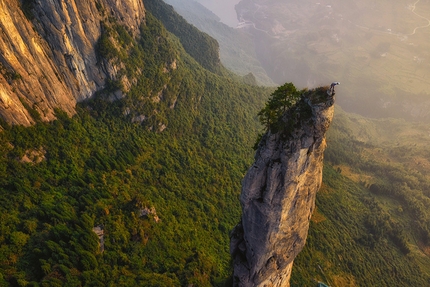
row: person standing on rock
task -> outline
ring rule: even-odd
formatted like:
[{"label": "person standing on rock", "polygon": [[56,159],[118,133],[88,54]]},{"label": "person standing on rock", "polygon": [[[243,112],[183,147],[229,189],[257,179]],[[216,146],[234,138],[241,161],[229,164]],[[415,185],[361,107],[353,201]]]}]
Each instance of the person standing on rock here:
[{"label": "person standing on rock", "polygon": [[330,86],[329,93],[330,95],[334,95],[335,93],[334,87],[337,85],[340,85],[340,82],[333,82]]}]

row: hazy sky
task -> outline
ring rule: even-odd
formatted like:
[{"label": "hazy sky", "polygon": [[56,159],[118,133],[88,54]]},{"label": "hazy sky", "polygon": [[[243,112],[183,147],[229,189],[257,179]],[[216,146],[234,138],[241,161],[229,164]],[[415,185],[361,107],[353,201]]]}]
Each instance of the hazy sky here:
[{"label": "hazy sky", "polygon": [[232,27],[236,27],[238,23],[237,17],[236,14],[234,7],[236,4],[240,2],[240,0],[195,0],[200,3],[217,15],[219,17],[220,17],[222,22]]},{"label": "hazy sky", "polygon": [[410,2],[384,0],[376,2],[372,0],[354,1],[332,0],[328,1],[296,0],[195,0],[219,16],[222,22],[232,27],[236,27],[238,23],[235,5],[241,2],[241,17],[251,23],[246,28],[248,32],[254,32],[256,58],[272,80],[278,84],[293,81],[298,88],[318,86],[336,81],[343,83],[338,89],[344,94],[338,101],[346,110],[360,113],[367,116],[395,116],[401,113],[409,116],[430,119],[430,42],[428,41],[430,33],[430,0],[414,0]]}]

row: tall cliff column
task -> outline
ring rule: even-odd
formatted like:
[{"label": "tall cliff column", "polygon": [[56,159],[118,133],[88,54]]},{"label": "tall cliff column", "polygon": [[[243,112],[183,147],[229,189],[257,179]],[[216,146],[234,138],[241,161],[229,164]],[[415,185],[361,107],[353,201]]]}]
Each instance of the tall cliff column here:
[{"label": "tall cliff column", "polygon": [[304,246],[309,228],[309,221],[314,210],[316,193],[319,189],[322,181],[323,155],[326,146],[325,139],[325,134],[331,122],[334,111],[334,100],[333,95],[327,95],[327,87],[305,92],[298,103],[284,114],[282,118],[284,129],[275,133],[269,131],[264,135],[257,150],[254,163],[247,173],[243,181],[240,199],[242,210],[242,220],[234,229],[231,234],[230,251],[232,255],[234,264],[234,286],[290,286],[289,282],[294,259]]}]

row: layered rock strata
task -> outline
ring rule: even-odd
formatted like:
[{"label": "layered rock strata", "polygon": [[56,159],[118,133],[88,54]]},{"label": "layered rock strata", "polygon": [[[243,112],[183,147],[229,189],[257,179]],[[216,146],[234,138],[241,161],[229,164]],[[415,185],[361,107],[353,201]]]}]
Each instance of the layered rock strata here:
[{"label": "layered rock strata", "polygon": [[276,133],[268,132],[263,137],[256,152],[255,161],[248,171],[243,181],[240,199],[242,210],[242,221],[232,230],[230,249],[234,264],[234,286],[288,286],[294,259],[304,246],[309,228],[309,222],[315,207],[315,198],[322,181],[323,155],[326,145],[325,134],[331,122],[334,111],[334,95],[328,95],[325,88],[305,92],[298,104],[285,113],[282,120],[284,128]]},{"label": "layered rock strata", "polygon": [[144,21],[145,13],[142,0],[110,0],[88,1],[82,0],[60,1],[37,0],[27,1],[11,0],[0,0],[0,117],[12,124],[30,125],[35,121],[31,111],[36,111],[43,120],[52,120],[54,116],[54,109],[59,108],[73,115],[76,103],[92,96],[95,91],[103,88],[106,78],[114,77],[109,63],[99,63],[96,53],[96,45],[102,31],[101,23],[110,17],[129,28],[133,34],[138,34],[140,24]]}]

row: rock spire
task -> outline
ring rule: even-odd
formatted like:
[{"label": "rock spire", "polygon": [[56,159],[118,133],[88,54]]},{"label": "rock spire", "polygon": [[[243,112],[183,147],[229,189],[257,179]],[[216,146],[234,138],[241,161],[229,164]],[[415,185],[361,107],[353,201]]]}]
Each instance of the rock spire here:
[{"label": "rock spire", "polygon": [[304,246],[309,228],[309,222],[315,206],[316,193],[319,189],[322,181],[323,155],[326,146],[325,134],[331,122],[334,111],[334,95],[327,94],[328,86],[305,92],[297,104],[287,111],[282,118],[282,129],[276,132],[268,131],[263,137],[257,150],[254,163],[249,169],[243,181],[240,199],[242,210],[242,217],[240,223],[232,230],[231,237],[230,250],[234,264],[234,286],[267,286],[290,286],[289,282],[294,259]]}]

